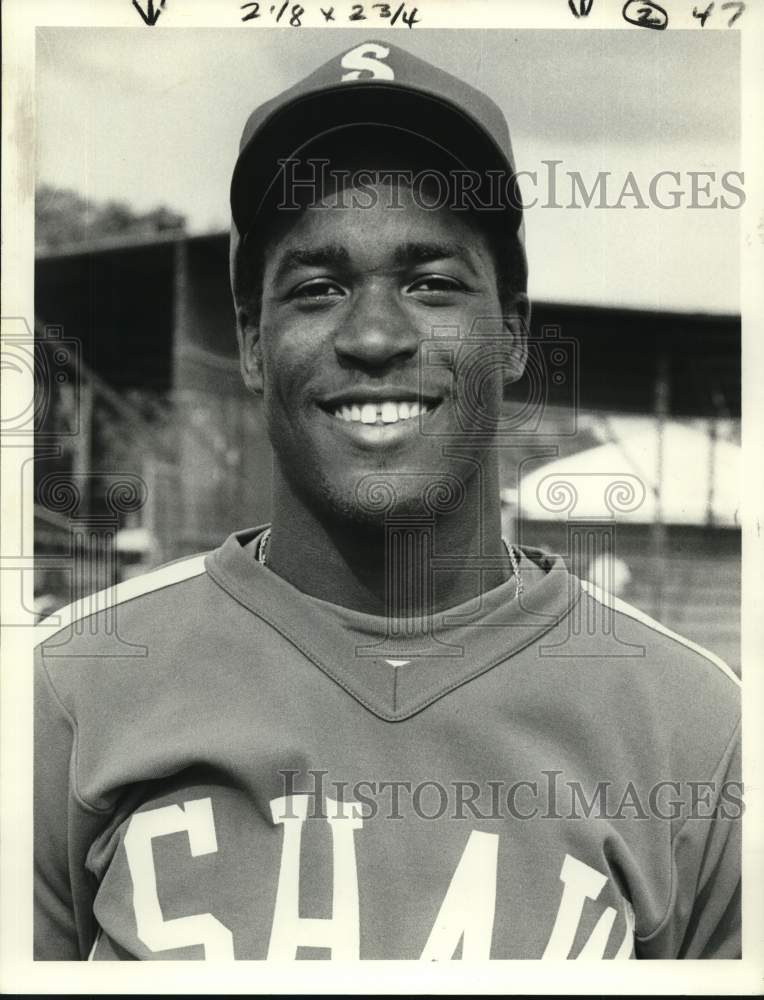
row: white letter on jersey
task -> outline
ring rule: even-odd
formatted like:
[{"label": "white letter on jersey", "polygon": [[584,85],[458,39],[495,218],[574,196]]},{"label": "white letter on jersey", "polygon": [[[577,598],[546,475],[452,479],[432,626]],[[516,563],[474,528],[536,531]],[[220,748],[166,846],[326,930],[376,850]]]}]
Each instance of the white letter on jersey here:
[{"label": "white letter on jersey", "polygon": [[299,916],[300,855],[302,828],[306,818],[310,795],[297,795],[270,800],[273,822],[284,825],[284,832],[279,879],[267,959],[293,960],[299,947],[331,948],[332,960],[355,960],[359,958],[359,896],[354,837],[354,831],[362,827],[362,817],[356,812],[361,808],[354,803],[338,803],[326,796],[327,819],[331,829],[333,849],[333,897],[331,918],[305,918]]},{"label": "white letter on jersey", "polygon": [[389,48],[373,43],[366,43],[355,48],[344,55],[341,61],[342,68],[350,71],[342,74],[341,81],[350,81],[360,79],[363,70],[373,78],[391,80],[395,79],[393,70],[390,66],[381,61],[389,55]]},{"label": "white letter on jersey", "polygon": [[135,814],[131,818],[124,840],[128,864],[133,883],[133,901],[138,937],[152,952],[203,944],[206,959],[234,960],[233,940],[231,931],[210,913],[164,920],[158,897],[152,845],[153,838],[187,831],[192,857],[218,852],[210,797],[198,800],[184,802],[183,806],[173,805]]},{"label": "white letter on jersey", "polygon": [[494,922],[499,835],[473,831],[454,874],[423,952],[420,960],[451,960],[459,942],[463,938],[462,959],[473,961],[489,960]]},{"label": "white letter on jersey", "polygon": [[[587,899],[596,900],[607,881],[606,876],[566,853],[560,874],[560,878],[564,885],[562,897],[555,921],[543,958],[567,959],[571,950]],[[616,916],[616,910],[609,905],[601,915],[589,938],[577,957],[583,959],[603,959],[610,934]],[[627,911],[627,936],[621,946],[617,958],[629,957],[623,953],[632,936]]]}]

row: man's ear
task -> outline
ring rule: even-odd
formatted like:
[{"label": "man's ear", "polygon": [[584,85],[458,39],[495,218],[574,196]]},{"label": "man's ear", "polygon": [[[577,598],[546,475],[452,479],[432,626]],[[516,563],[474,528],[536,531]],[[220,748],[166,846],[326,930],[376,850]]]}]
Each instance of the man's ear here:
[{"label": "man's ear", "polygon": [[250,313],[246,309],[239,307],[237,311],[237,336],[239,348],[240,364],[241,373],[245,384],[250,391],[256,394],[261,394],[263,390],[263,377],[260,332],[259,324],[254,321]]},{"label": "man's ear", "polygon": [[528,360],[528,334],[530,321],[531,305],[528,296],[524,293],[516,293],[513,298],[505,315],[505,325],[512,337],[512,345],[510,351],[509,359],[504,372],[504,384],[510,384],[519,380],[523,374]]}]

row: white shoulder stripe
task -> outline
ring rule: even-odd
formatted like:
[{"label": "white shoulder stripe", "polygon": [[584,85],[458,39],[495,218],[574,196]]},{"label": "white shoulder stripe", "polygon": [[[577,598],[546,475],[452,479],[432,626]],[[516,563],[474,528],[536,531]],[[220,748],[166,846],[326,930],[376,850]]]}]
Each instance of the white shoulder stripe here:
[{"label": "white shoulder stripe", "polygon": [[129,579],[98,592],[86,596],[77,601],[58,610],[34,626],[34,645],[46,640],[75,622],[138,597],[205,573],[204,559],[205,554],[189,557]]},{"label": "white shoulder stripe", "polygon": [[581,580],[582,587],[589,595],[602,604],[631,618],[664,635],[678,642],[687,648],[699,654],[711,662],[740,688],[741,681],[724,660],[713,653],[681,635],[669,629],[654,619],[620,599],[612,595],[586,580]]}]

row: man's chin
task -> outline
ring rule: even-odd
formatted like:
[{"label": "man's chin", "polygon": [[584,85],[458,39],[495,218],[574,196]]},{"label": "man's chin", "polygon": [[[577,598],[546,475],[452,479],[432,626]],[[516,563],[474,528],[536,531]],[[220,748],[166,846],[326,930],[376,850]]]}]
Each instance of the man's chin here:
[{"label": "man's chin", "polygon": [[327,490],[326,501],[336,517],[361,525],[380,527],[391,521],[428,521],[437,515],[452,513],[461,508],[465,495],[464,483],[452,472],[408,472],[376,470],[359,475],[355,481],[346,481],[340,490],[335,483]]}]

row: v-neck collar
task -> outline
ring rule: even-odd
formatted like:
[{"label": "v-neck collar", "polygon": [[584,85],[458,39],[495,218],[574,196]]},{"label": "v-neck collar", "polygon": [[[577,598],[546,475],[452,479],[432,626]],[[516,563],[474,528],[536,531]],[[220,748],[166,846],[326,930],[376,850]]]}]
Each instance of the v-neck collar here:
[{"label": "v-neck collar", "polygon": [[210,577],[237,601],[278,632],[317,667],[378,718],[397,722],[412,716],[451,691],[520,652],[555,625],[581,596],[580,582],[568,573],[561,558],[526,547],[521,549],[522,596],[516,598],[514,578],[472,600],[433,615],[431,620],[392,620],[351,610],[305,594],[255,560],[252,543],[262,526],[232,534],[221,547],[209,554],[205,563]]}]

